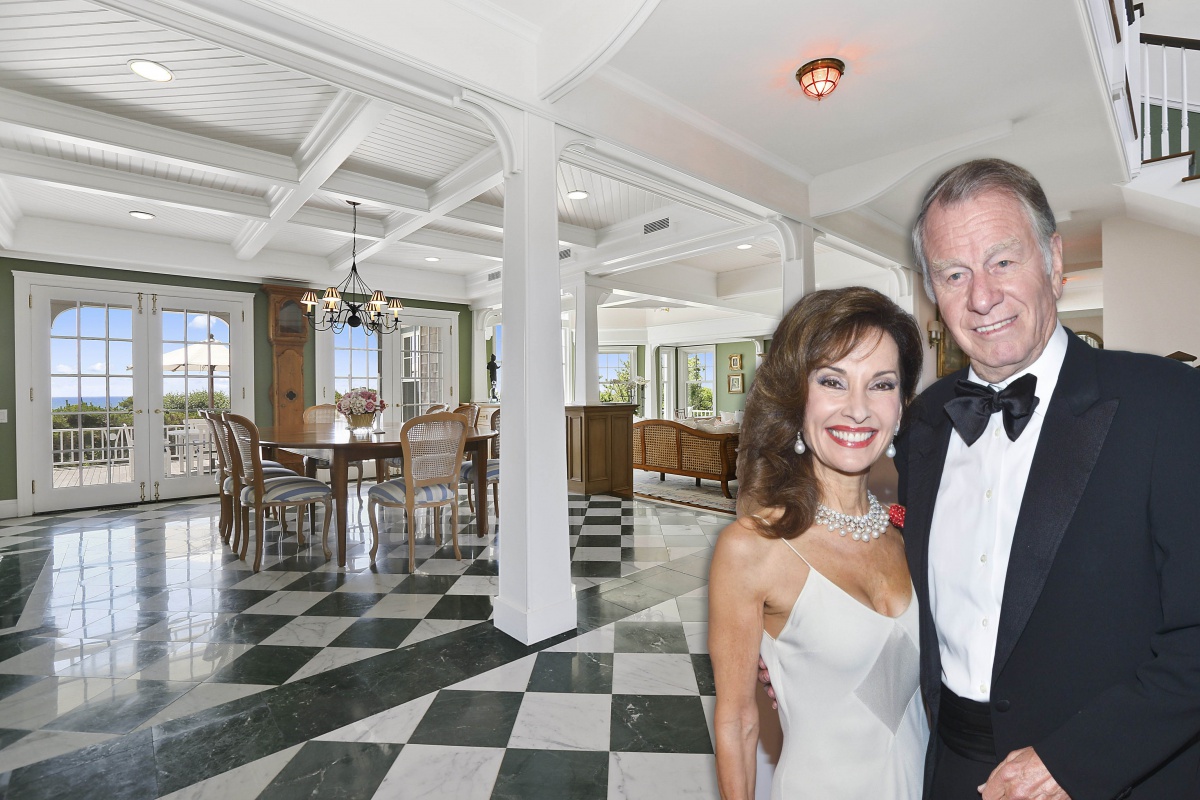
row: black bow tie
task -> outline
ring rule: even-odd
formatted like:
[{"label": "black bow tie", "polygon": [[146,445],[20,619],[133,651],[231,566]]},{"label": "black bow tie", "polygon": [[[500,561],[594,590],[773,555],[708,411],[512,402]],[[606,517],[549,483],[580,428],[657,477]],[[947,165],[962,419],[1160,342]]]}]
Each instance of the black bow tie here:
[{"label": "black bow tie", "polygon": [[973,445],[983,433],[992,414],[1002,411],[1004,428],[1010,440],[1015,441],[1026,427],[1039,400],[1035,395],[1036,375],[1026,374],[1001,391],[966,380],[958,380],[956,386],[956,397],[945,403],[945,409],[954,427],[968,446]]}]

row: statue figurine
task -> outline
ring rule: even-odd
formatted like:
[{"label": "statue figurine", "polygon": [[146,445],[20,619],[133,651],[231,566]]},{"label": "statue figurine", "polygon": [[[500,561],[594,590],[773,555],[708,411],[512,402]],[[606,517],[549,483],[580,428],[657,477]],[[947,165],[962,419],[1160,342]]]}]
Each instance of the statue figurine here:
[{"label": "statue figurine", "polygon": [[497,389],[499,365],[493,352],[486,365],[489,378],[489,396],[492,401],[498,401]]}]

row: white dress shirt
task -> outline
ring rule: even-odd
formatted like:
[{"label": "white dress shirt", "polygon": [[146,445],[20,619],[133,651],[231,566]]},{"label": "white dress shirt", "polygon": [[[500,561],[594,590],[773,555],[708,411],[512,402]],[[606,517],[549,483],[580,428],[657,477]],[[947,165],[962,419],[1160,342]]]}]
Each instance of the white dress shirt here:
[{"label": "white dress shirt", "polygon": [[[993,387],[999,390],[1028,373],[1036,376],[1037,407],[1022,434],[1013,442],[1006,436],[1000,411],[992,415],[982,436],[969,447],[955,430],[951,435],[931,525],[929,549],[930,602],[939,642],[943,683],[958,696],[983,703],[989,700],[998,626],[1015,527],[1042,424],[1066,354],[1067,334],[1059,324],[1039,357],[1031,366]],[[968,380],[989,386],[971,369]]]}]

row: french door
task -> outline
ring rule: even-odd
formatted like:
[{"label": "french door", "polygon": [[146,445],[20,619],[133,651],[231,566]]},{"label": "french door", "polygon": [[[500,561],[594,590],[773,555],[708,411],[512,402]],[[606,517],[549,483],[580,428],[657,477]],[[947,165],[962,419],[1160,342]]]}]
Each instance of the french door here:
[{"label": "french door", "polygon": [[29,356],[17,373],[27,372],[29,403],[18,408],[21,433],[19,471],[29,479],[18,486],[30,513],[215,493],[216,445],[200,412],[209,408],[245,412],[252,404],[246,397],[251,347],[243,315],[246,303],[226,292],[189,294],[127,291],[121,282],[72,279],[72,283],[98,283],[107,288],[29,283]]}]

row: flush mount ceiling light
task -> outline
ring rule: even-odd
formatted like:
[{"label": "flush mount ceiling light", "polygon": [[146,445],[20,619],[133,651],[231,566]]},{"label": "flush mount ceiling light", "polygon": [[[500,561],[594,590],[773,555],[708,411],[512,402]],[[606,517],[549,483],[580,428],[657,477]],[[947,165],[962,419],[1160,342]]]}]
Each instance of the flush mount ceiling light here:
[{"label": "flush mount ceiling light", "polygon": [[796,78],[805,94],[819,101],[833,92],[836,88],[845,70],[844,62],[836,58],[822,58],[805,63],[796,73]]},{"label": "flush mount ceiling light", "polygon": [[429,262],[436,262],[440,261],[440,258],[431,256],[432,257],[425,257],[424,261]]},{"label": "flush mount ceiling light", "polygon": [[736,246],[736,249],[742,250],[746,250],[751,249],[753,245],[748,243],[744,243]]},{"label": "flush mount ceiling light", "polygon": [[574,189],[567,192],[566,195],[568,199],[577,200],[585,199],[590,195],[587,191],[579,189]]},{"label": "flush mount ceiling light", "polygon": [[155,219],[155,215],[149,212],[137,210],[129,211],[129,215],[134,218],[141,220],[150,220]]},{"label": "flush mount ceiling light", "polygon": [[174,78],[173,73],[163,65],[156,62],[142,59],[136,59],[128,62],[128,67],[136,74],[148,80],[159,82],[171,82]]}]

